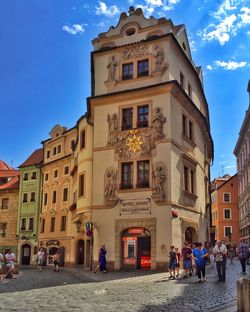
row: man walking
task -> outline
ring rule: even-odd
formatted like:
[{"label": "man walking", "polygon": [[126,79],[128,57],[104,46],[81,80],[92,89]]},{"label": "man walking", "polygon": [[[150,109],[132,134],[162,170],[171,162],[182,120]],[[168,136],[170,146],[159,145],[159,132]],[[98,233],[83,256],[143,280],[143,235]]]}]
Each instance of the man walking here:
[{"label": "man walking", "polygon": [[245,243],[243,239],[241,239],[240,242],[240,244],[238,248],[237,249],[237,254],[239,258],[241,264],[242,270],[242,275],[246,275],[246,263],[248,255],[248,247],[246,243]]},{"label": "man walking", "polygon": [[220,241],[217,241],[215,247],[213,248],[213,252],[215,257],[216,265],[217,270],[219,279],[218,282],[225,282],[226,274],[226,263],[227,249],[225,245]]},{"label": "man walking", "polygon": [[188,242],[184,242],[184,247],[183,247],[181,252],[183,261],[183,267],[185,271],[185,273],[184,278],[188,278],[187,277],[192,275],[191,271],[192,267],[192,250]]}]

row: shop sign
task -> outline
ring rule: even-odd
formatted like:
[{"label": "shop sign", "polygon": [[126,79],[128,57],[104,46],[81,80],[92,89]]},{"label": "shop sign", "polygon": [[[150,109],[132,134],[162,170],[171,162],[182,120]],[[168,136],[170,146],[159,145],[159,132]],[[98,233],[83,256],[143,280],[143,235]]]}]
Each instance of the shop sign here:
[{"label": "shop sign", "polygon": [[120,215],[124,215],[141,214],[150,214],[151,212],[151,199],[149,198],[145,198],[147,199],[141,199],[135,200],[137,199],[127,200],[121,200],[120,203]]},{"label": "shop sign", "polygon": [[149,256],[141,256],[141,268],[151,268],[151,257]]},{"label": "shop sign", "polygon": [[46,242],[46,246],[48,246],[52,245],[59,246],[59,244],[60,244],[58,240],[49,240],[51,241]]},{"label": "shop sign", "polygon": [[135,237],[122,237],[123,242],[124,241],[128,241],[128,243],[132,241],[136,241],[138,239]]},{"label": "shop sign", "polygon": [[144,234],[145,231],[144,228],[130,228],[129,230],[128,228],[128,233],[131,234]]}]

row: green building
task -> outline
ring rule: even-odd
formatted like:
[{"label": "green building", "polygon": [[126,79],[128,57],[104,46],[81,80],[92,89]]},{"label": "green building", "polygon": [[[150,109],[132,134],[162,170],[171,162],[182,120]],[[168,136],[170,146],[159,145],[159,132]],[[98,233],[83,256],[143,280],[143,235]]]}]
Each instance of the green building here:
[{"label": "green building", "polygon": [[43,163],[43,148],[36,150],[28,157],[26,161],[19,166],[20,172],[19,206],[17,227],[18,253],[18,261],[20,264],[27,265],[31,264],[37,251],[38,241],[38,229],[40,209],[41,175],[41,167]]}]

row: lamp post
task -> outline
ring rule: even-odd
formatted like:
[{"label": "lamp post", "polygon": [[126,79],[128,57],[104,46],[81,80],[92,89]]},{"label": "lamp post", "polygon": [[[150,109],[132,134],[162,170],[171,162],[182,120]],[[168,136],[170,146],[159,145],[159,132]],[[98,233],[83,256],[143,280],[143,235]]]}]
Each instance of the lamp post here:
[{"label": "lamp post", "polygon": [[77,229],[77,233],[80,233],[81,228],[82,224],[83,223],[79,220],[77,220],[73,223],[75,223]]}]

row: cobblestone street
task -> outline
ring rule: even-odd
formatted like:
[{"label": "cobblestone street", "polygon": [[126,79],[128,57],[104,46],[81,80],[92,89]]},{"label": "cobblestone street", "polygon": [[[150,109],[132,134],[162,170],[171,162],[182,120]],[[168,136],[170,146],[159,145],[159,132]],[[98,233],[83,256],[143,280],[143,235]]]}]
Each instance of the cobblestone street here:
[{"label": "cobblestone street", "polygon": [[141,312],[152,311],[214,311],[224,307],[232,305],[236,298],[236,281],[239,277],[240,267],[239,262],[235,260],[235,264],[227,264],[227,279],[226,283],[217,283],[215,264],[207,266],[207,281],[202,283],[196,283],[197,278],[179,279],[174,281],[168,279],[168,273],[158,273],[146,271],[130,272],[117,272],[105,274],[101,273],[95,274],[91,272],[83,272],[78,268],[62,268],[59,273],[54,273],[51,268],[47,268],[40,272],[34,269],[21,269],[19,276],[16,280],[1,281],[0,286],[0,311],[71,311],[119,311],[123,312],[128,311],[136,311]]}]

